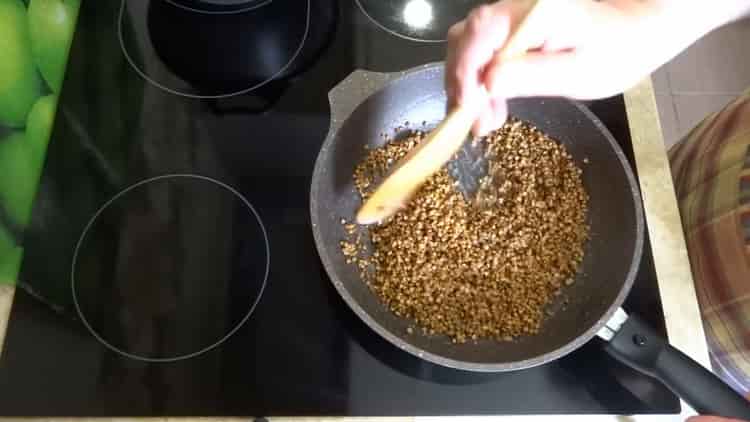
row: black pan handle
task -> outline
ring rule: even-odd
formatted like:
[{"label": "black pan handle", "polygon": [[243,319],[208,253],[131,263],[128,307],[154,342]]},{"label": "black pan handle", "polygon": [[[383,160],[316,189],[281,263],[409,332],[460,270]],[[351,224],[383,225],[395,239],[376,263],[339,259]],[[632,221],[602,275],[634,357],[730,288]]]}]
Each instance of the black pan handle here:
[{"label": "black pan handle", "polygon": [[663,338],[637,317],[630,315],[605,348],[615,358],[633,368],[658,379],[700,414],[737,418],[750,421],[750,402],[742,397],[715,375],[683,353],[673,347]]}]

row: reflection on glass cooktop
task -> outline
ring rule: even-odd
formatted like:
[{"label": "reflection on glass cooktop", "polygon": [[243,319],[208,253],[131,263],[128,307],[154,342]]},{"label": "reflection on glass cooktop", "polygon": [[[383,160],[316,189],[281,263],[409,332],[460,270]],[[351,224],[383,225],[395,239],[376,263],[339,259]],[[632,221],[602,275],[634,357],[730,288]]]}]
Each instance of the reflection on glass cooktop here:
[{"label": "reflection on glass cooktop", "polygon": [[72,295],[78,316],[96,339],[115,352],[129,358],[150,362],[168,362],[191,358],[221,345],[247,321],[261,297],[268,274],[270,257],[266,232],[259,216],[248,200],[232,188],[213,179],[192,175],[165,175],[139,182],[120,192],[98,210],[83,230],[73,256],[71,280]]},{"label": "reflection on glass cooktop", "polygon": [[[309,191],[314,161],[329,128],[328,91],[355,69],[396,71],[443,59],[445,43],[425,43],[394,36],[377,24],[354,1],[315,0],[306,41],[285,74],[273,76],[299,45],[301,16],[306,14],[306,0],[273,0],[254,9],[224,14],[179,8],[195,21],[153,23],[153,9],[189,5],[234,8],[252,3],[238,0],[104,0],[83,2],[33,217],[24,235],[25,256],[0,362],[0,414],[11,416],[337,416],[634,413],[667,413],[679,411],[678,400],[657,382],[636,373],[605,355],[597,339],[557,362],[526,370],[499,374],[475,374],[436,366],[400,351],[375,334],[351,312],[332,287],[316,253],[309,220]],[[649,248],[626,306],[663,332],[664,322]],[[589,104],[633,158],[622,97]],[[469,2],[430,2],[459,19]],[[269,83],[240,95],[218,95],[269,76]],[[205,28],[223,22],[234,22],[235,37]],[[219,65],[237,49],[242,49],[242,66]],[[121,33],[131,59],[137,56],[143,73],[133,66],[120,43]],[[259,19],[256,25],[241,24],[240,19]],[[150,77],[172,85],[158,86]]]},{"label": "reflection on glass cooktop", "polygon": [[396,36],[415,41],[430,42],[445,42],[447,32],[450,27],[461,20],[474,8],[490,1],[484,0],[456,0],[450,1],[428,0],[355,0],[363,12],[377,25]]}]

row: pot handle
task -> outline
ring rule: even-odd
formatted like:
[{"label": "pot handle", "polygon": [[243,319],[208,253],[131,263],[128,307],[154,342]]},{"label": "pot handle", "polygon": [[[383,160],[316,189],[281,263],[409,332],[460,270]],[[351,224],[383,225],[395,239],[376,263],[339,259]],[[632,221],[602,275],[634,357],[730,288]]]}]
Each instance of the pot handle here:
[{"label": "pot handle", "polygon": [[620,327],[604,349],[618,360],[635,369],[658,379],[700,414],[737,418],[750,421],[750,402],[742,397],[715,375],[683,353],[672,346],[640,319],[631,315]]}]

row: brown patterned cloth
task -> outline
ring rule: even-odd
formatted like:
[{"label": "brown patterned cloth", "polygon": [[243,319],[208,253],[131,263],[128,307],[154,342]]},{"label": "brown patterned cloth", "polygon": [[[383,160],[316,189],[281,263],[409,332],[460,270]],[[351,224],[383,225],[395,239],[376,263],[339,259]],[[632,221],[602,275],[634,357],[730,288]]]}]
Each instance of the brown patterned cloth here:
[{"label": "brown patterned cloth", "polygon": [[750,91],[705,120],[668,152],[693,274],[708,342],[711,362],[714,371],[735,389],[750,398]]}]

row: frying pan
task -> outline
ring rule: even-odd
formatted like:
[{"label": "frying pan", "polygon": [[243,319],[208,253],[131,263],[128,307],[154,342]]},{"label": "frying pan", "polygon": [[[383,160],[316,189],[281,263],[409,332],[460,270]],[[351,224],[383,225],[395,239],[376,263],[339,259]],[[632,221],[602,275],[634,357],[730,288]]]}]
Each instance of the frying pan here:
[{"label": "frying pan", "polygon": [[[566,288],[558,301],[549,305],[553,313],[543,323],[539,334],[507,342],[485,341],[455,345],[448,338],[422,334],[420,330],[409,330],[413,322],[393,315],[361,279],[356,266],[347,264],[339,246],[346,235],[340,219],[352,220],[361,202],[354,187],[352,177],[355,166],[365,158],[366,148],[375,148],[385,143],[381,133],[392,134],[405,124],[434,126],[445,116],[444,65],[436,63],[397,73],[386,74],[357,70],[330,91],[331,125],[316,162],[311,187],[311,222],[317,248],[323,264],[335,288],[355,313],[376,332],[397,347],[428,361],[461,370],[495,372],[518,370],[543,364],[566,355],[598,335],[607,341],[606,351],[633,368],[659,379],[700,413],[750,419],[750,404],[710,372],[673,347],[636,317],[627,315],[620,307],[631,289],[640,262],[644,239],[644,218],[635,177],[616,141],[598,119],[582,105],[563,98],[533,98],[512,100],[509,105],[510,114],[531,123],[563,144],[584,170],[583,183],[590,197],[589,208],[590,239],[586,247],[585,257],[574,284]],[[467,144],[448,167],[467,193],[483,170],[482,155]]]}]

